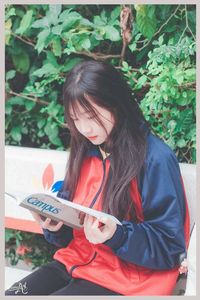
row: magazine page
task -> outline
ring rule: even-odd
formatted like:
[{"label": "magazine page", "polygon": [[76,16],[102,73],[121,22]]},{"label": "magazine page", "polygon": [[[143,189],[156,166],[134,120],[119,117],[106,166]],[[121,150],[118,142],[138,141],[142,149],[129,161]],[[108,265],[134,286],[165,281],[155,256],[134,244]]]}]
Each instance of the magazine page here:
[{"label": "magazine page", "polygon": [[121,223],[118,219],[113,216],[78,204],[73,202],[56,197],[54,194],[49,192],[45,194],[43,193],[38,193],[32,194],[26,197],[22,201],[18,202],[20,206],[24,207],[30,210],[34,211],[43,216],[48,217],[56,221],[62,221],[64,224],[74,228],[79,228],[83,227],[80,221],[80,212],[88,214],[93,216],[97,218],[104,217],[111,219],[118,224],[121,225]]}]

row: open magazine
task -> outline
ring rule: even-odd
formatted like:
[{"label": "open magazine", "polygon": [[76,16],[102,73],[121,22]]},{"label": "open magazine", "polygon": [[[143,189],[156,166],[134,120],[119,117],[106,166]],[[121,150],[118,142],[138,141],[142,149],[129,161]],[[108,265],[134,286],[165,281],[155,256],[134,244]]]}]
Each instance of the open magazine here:
[{"label": "open magazine", "polygon": [[115,217],[109,214],[75,203],[71,202],[72,201],[65,200],[56,196],[52,193],[36,193],[26,196],[22,199],[15,196],[9,193],[5,193],[9,196],[15,199],[18,205],[36,213],[43,217],[47,217],[57,222],[62,221],[64,224],[77,229],[83,227],[80,216],[80,214],[88,214],[97,218],[106,217],[112,220],[117,224],[122,225],[120,221]]}]

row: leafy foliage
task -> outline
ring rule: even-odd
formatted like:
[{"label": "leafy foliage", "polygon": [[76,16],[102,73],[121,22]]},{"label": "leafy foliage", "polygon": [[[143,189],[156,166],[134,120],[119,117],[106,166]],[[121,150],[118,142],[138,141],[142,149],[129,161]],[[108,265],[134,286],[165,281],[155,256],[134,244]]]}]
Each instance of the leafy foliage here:
[{"label": "leafy foliage", "polygon": [[196,136],[195,115],[196,107],[195,96],[196,96],[194,87],[196,78],[196,74],[193,59],[195,52],[195,44],[191,38],[186,37],[175,45],[170,40],[168,45],[163,44],[163,36],[160,36],[158,40],[154,42],[155,48],[148,53],[149,60],[147,62],[145,71],[142,69],[139,75],[132,72],[132,68],[124,61],[122,69],[130,84],[133,90],[136,91],[144,86],[148,86],[148,91],[141,102],[141,108],[155,133],[161,137],[175,151],[180,161],[185,161],[192,162],[196,161]]},{"label": "leafy foliage", "polygon": [[69,135],[62,105],[62,88],[65,78],[65,74],[75,65],[84,59],[91,58],[99,60],[106,60],[121,70],[130,86],[154,132],[164,139],[175,151],[180,161],[195,162],[196,146],[195,113],[196,109],[195,100],[195,37],[196,15],[195,5],[131,5],[133,17],[132,40],[126,48],[125,55],[122,54],[122,43],[120,20],[120,13],[123,7],[119,5],[69,5],[7,5],[5,17],[6,69],[6,102],[5,106],[6,120],[5,126],[6,132],[6,144],[19,145],[44,148],[61,149],[67,148],[69,144]]},{"label": "leafy foliage", "polygon": [[20,231],[18,230],[6,229],[5,236],[5,240],[6,244],[5,253],[6,258],[7,258],[12,266],[16,265],[21,260],[30,265],[32,269],[52,261],[52,257],[55,252],[57,248],[48,243],[41,234],[37,234]]}]

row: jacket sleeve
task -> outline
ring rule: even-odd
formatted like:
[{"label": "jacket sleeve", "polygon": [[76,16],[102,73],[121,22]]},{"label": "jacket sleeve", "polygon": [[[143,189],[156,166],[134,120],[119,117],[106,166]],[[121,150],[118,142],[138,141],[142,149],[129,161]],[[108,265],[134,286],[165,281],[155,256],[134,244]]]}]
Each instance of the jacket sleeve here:
[{"label": "jacket sleeve", "polygon": [[186,249],[184,233],[185,203],[184,193],[181,181],[181,176],[178,163],[175,156],[172,151],[158,156],[151,157],[146,165],[142,180],[140,186],[140,191],[143,209],[144,221],[140,223],[126,221],[122,221],[122,226],[117,224],[117,230],[111,239],[103,243],[112,248],[116,255],[126,261],[142,266],[153,269],[170,269],[179,265],[181,260],[186,256]]},{"label": "jacket sleeve", "polygon": [[44,236],[47,241],[48,242],[56,246],[57,247],[61,248],[62,247],[66,247],[73,238],[73,230],[71,227],[64,225],[58,230],[59,231],[54,232],[47,229],[43,229]]},{"label": "jacket sleeve", "polygon": [[[60,248],[62,247],[66,247],[70,242],[73,238],[73,229],[70,227],[66,225],[63,225],[58,231],[54,232],[47,229],[43,229],[43,233],[45,238],[47,241],[48,242]],[[69,192],[67,191],[63,192],[62,190],[62,186],[61,185],[59,192],[58,190],[57,196],[63,199],[67,199],[69,195]],[[61,183],[63,182],[59,182],[59,184]]]}]

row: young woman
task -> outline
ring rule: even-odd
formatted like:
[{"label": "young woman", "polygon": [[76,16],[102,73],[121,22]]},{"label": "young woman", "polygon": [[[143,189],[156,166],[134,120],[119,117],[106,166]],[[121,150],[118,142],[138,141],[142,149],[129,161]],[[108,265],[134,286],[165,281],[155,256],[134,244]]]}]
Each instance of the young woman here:
[{"label": "young woman", "polygon": [[[54,261],[40,268],[27,277],[20,281],[21,285],[26,285],[28,294],[39,295],[170,295],[176,282],[180,265],[186,256],[189,236],[189,216],[178,162],[172,150],[162,141],[150,132],[149,127],[142,114],[137,103],[133,97],[130,89],[118,71],[111,65],[95,61],[84,61],[73,68],[67,75],[63,91],[64,103],[66,118],[71,134],[71,141],[70,154],[67,170],[62,189],[58,192],[58,196],[75,202],[113,215],[121,221],[123,225],[118,225],[107,219],[96,219],[90,216],[82,216],[83,229],[79,230],[68,227],[61,222],[55,225],[50,223],[50,218],[43,221],[35,214],[36,219],[42,226],[45,238],[59,248],[54,255]],[[7,295],[14,294],[9,289]]]}]

